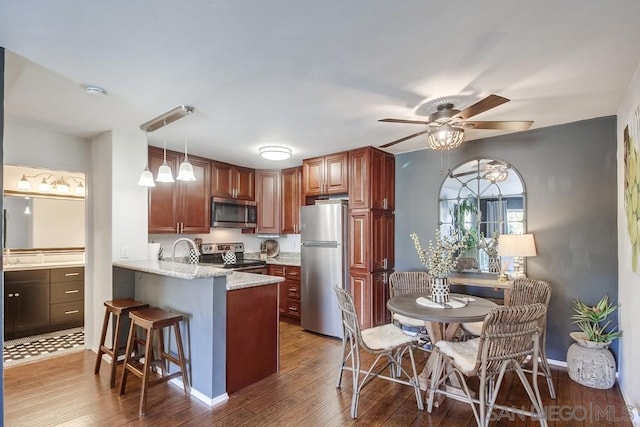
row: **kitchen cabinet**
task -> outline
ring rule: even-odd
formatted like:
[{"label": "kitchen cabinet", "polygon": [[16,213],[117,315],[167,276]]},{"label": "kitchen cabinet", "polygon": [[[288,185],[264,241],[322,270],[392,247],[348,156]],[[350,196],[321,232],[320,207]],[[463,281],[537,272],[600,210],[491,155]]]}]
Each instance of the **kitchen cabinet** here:
[{"label": "kitchen cabinet", "polygon": [[349,204],[351,209],[369,208],[373,209],[393,211],[395,206],[395,159],[393,155],[372,147],[365,147],[358,149],[349,152]]},{"label": "kitchen cabinet", "polygon": [[247,200],[255,200],[255,170],[249,168],[238,166],[216,161],[211,161],[211,196],[215,197],[232,198]]},{"label": "kitchen cabinet", "polygon": [[279,170],[256,170],[256,187],[257,217],[257,222],[256,233],[270,233],[279,234],[281,231],[281,174]]},{"label": "kitchen cabinet", "polygon": [[[152,234],[168,233],[203,234],[210,233],[210,192],[211,164],[210,160],[190,155],[189,160],[193,167],[196,180],[191,182],[177,181],[170,183],[156,182],[156,187],[149,187],[149,209],[148,232]],[[163,150],[155,147],[149,147],[149,167],[152,172],[156,171],[163,162]],[[183,154],[177,152],[167,151],[167,162],[176,178],[179,166],[183,159]]]},{"label": "kitchen cabinet", "polygon": [[269,264],[269,275],[284,277],[285,281],[280,283],[279,309],[280,315],[289,318],[299,321],[301,315],[300,310],[300,302],[301,294],[300,289],[301,272],[300,267],[296,266]]},{"label": "kitchen cabinet", "polygon": [[49,270],[31,270],[4,272],[4,327],[5,339],[12,339],[44,332],[49,326],[50,317],[49,296]]},{"label": "kitchen cabinet", "polygon": [[391,322],[391,316],[386,306],[389,296],[389,289],[388,280],[390,271],[372,273],[360,270],[350,271],[350,284],[351,294],[360,324],[361,328],[365,329]]},{"label": "kitchen cabinet", "polygon": [[300,208],[304,203],[302,197],[302,167],[286,169],[281,171],[282,195],[282,215],[281,232],[285,234],[296,234],[300,233]]},{"label": "kitchen cabinet", "polygon": [[84,267],[68,268],[52,269],[50,276],[50,324],[58,329],[81,327],[84,323]]},{"label": "kitchen cabinet", "polygon": [[347,194],[349,189],[348,166],[349,152],[342,152],[325,156],[308,159],[303,160],[303,191],[305,199],[310,196],[315,196],[335,194]]}]

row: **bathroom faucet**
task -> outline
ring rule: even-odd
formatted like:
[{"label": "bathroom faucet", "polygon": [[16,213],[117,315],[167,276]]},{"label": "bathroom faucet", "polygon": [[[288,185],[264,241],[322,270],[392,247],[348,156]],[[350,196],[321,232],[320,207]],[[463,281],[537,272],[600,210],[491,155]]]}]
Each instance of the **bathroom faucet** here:
[{"label": "bathroom faucet", "polygon": [[196,257],[200,255],[200,253],[194,241],[188,238],[178,238],[178,239],[174,241],[172,248],[172,259],[175,263],[175,250],[176,246],[179,242],[183,241],[187,242],[190,246],[190,250],[191,248],[194,252]]}]

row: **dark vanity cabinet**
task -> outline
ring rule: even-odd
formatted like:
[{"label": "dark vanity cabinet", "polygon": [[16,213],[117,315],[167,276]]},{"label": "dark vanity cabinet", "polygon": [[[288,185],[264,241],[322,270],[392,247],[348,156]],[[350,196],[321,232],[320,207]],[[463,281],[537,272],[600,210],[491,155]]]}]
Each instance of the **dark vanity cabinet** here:
[{"label": "dark vanity cabinet", "polygon": [[49,298],[50,294],[50,270],[33,270],[5,272],[4,303],[5,308],[4,325],[5,339],[11,339],[35,333],[43,332],[49,326],[50,314]]}]

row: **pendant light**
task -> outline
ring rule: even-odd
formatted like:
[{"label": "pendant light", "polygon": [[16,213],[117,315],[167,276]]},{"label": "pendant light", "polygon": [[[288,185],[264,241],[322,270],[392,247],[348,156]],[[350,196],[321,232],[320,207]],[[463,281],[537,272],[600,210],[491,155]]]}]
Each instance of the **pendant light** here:
[{"label": "pendant light", "polygon": [[[188,159],[187,148],[188,133],[187,120],[185,120],[185,147],[184,154],[185,156],[183,162],[180,164],[178,176],[175,178],[180,181],[196,181],[196,179],[193,168],[191,164]],[[189,112],[185,108],[184,113],[185,117]]]},{"label": "pendant light", "polygon": [[[147,158],[147,165],[146,165],[144,170],[141,172],[138,183],[139,186],[148,187],[155,187],[155,183],[153,179],[153,176],[151,172],[148,167],[148,155]],[[148,146],[148,134],[149,133],[145,132],[145,136],[147,143],[147,148]]]},{"label": "pendant light", "polygon": [[[156,181],[161,182],[168,182],[170,183],[175,182],[172,173],[171,169],[167,163],[166,156],[166,136],[163,143],[163,152],[164,156],[163,160],[163,164],[159,167],[156,179]],[[167,124],[165,122],[163,126]]]}]

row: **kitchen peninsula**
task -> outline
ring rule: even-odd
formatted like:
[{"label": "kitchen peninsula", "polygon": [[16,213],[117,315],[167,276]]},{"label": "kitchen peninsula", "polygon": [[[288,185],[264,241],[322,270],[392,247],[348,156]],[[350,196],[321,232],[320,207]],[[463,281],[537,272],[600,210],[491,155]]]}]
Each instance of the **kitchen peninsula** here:
[{"label": "kitchen peninsula", "polygon": [[192,395],[210,405],[226,400],[229,394],[278,371],[278,283],[285,279],[278,277],[240,272],[208,266],[150,260],[135,261],[119,261],[113,263],[113,298],[133,298],[170,311],[182,314],[185,320],[181,326],[181,331],[192,389]]}]

